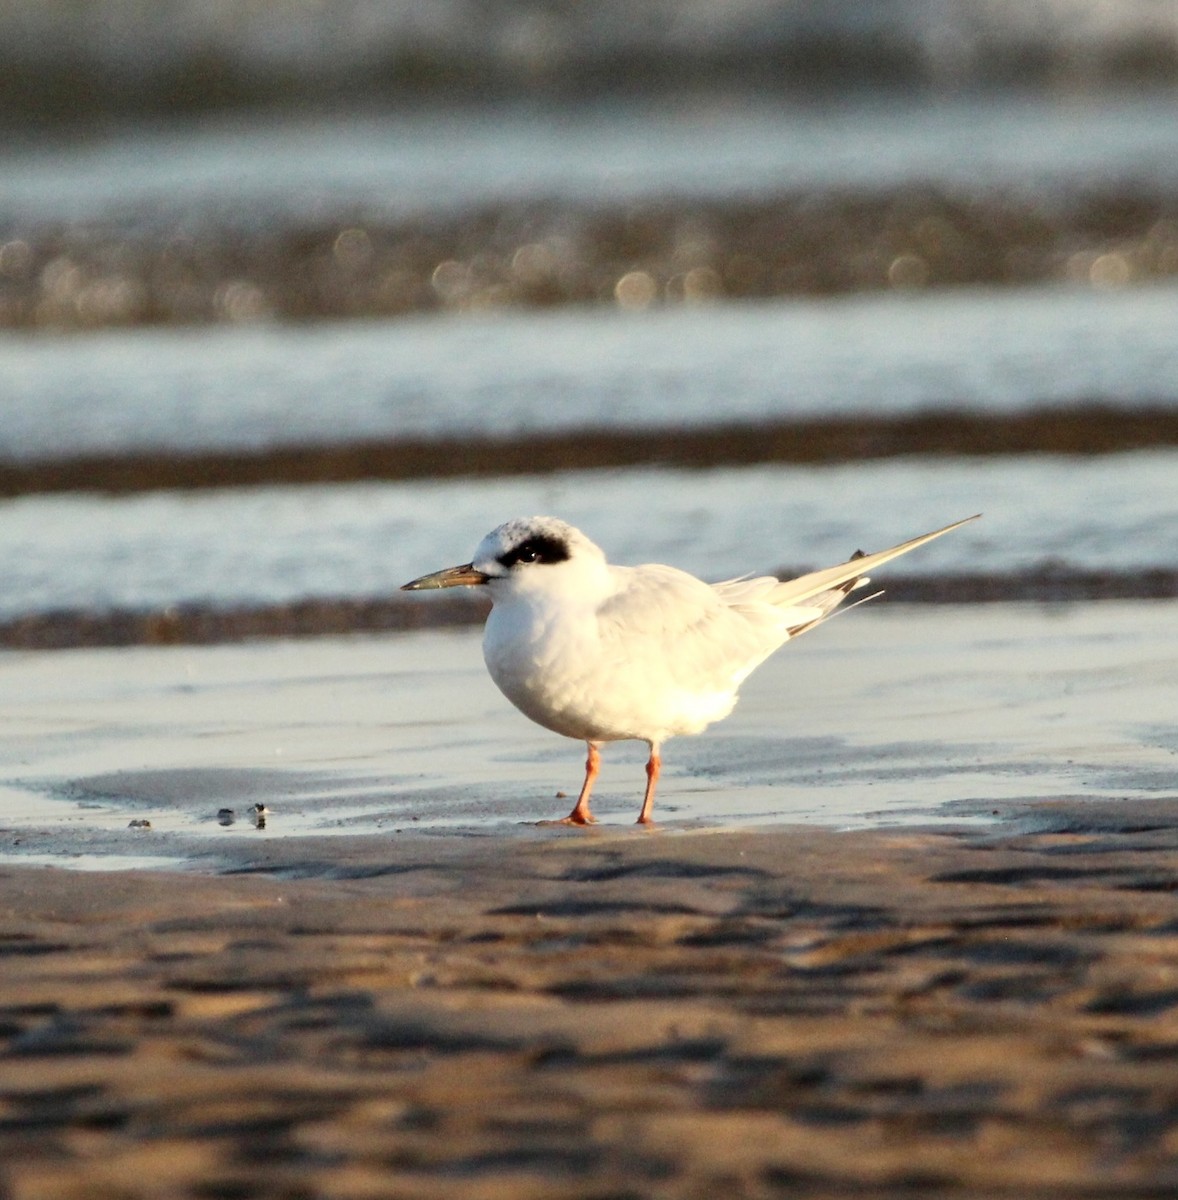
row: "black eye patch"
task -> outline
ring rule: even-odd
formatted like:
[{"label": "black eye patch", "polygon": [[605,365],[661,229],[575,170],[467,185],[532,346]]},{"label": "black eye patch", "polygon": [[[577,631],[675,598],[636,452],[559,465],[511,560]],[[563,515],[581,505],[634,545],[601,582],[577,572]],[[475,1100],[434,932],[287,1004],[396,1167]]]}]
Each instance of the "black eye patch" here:
[{"label": "black eye patch", "polygon": [[567,561],[570,556],[567,544],[559,538],[549,535],[537,535],[526,540],[499,557],[497,561],[506,568],[510,568],[519,563],[540,563],[553,564]]}]

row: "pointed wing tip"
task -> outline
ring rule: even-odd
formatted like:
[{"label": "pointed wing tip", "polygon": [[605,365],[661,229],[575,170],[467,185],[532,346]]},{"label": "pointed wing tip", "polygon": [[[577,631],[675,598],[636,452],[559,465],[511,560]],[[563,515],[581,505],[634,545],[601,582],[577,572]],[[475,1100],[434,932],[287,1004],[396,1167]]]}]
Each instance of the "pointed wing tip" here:
[{"label": "pointed wing tip", "polygon": [[979,512],[953,522],[933,532],[929,537],[935,537],[948,532],[952,531],[981,518],[983,514]]}]

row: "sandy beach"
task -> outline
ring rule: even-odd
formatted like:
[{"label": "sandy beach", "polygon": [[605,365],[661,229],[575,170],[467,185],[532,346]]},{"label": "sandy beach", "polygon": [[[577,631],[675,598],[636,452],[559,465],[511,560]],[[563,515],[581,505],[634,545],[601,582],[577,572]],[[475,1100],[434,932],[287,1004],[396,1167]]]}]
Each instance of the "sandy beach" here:
[{"label": "sandy beach", "polygon": [[[1173,603],[864,610],[797,644],[755,676],[734,717],[705,737],[671,744],[658,829],[634,830],[641,754],[621,749],[607,758],[597,829],[538,828],[576,784],[579,750],[524,723],[486,682],[471,632],[196,647],[10,653],[0,658],[4,819],[0,888],[0,1182],[12,1200],[71,1197],[310,1196],[369,1197],[1164,1196],[1178,1186],[1178,898],[1178,812],[1173,805],[1178,628]],[[260,801],[271,810],[261,830],[247,814]]]},{"label": "sandy beach", "polygon": [[[661,0],[434,0],[429,4],[97,0],[0,6],[0,691],[0,1200],[1169,1200],[1178,1193],[1178,4],[1056,0],[1049,4],[669,4]],[[551,513],[584,531],[615,564],[669,563],[703,580],[800,575],[983,513],[985,519],[871,574],[884,592],[781,650],[744,682],[736,711],[704,735],[665,743],[653,824],[638,827],[647,745],[606,746],[588,829],[560,825],[582,785],[586,748],[531,724],[496,691],[481,658],[488,595],[403,591],[405,582],[471,558],[485,531],[526,513]]]},{"label": "sandy beach", "polygon": [[1125,812],[1063,804],[1027,817],[1040,832],[837,833],[813,828],[672,838],[609,836],[505,847],[501,841],[439,838],[315,864],[317,879],[134,872],[91,874],[7,867],[0,876],[0,942],[4,953],[0,1139],[7,1196],[29,1198],[160,1196],[638,1197],[911,1195],[1164,1196],[1178,1185],[1178,1107],[1173,1062],[1178,1044],[1177,831],[1171,805]]}]

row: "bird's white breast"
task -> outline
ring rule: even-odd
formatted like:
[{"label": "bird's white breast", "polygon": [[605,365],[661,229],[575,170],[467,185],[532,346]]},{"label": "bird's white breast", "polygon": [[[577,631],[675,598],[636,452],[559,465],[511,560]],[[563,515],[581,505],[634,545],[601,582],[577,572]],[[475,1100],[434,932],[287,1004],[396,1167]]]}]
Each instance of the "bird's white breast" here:
[{"label": "bird's white breast", "polygon": [[[651,628],[611,619],[611,604],[627,604],[625,591],[607,597],[533,594],[497,597],[484,635],[484,656],[492,678],[506,697],[531,719],[555,732],[584,740],[607,741],[635,738],[658,742],[679,734],[695,733],[731,712],[740,675],[735,662],[728,663],[708,636],[705,647],[692,634],[670,626],[661,636]],[[631,586],[634,580],[618,571],[616,578]]]},{"label": "bird's white breast", "polygon": [[550,606],[515,603],[497,603],[488,618],[483,641],[484,659],[494,682],[512,703],[534,721],[558,733],[587,740],[603,736],[600,720],[602,705],[595,699],[608,685],[598,666],[600,659],[591,612],[552,611]]}]

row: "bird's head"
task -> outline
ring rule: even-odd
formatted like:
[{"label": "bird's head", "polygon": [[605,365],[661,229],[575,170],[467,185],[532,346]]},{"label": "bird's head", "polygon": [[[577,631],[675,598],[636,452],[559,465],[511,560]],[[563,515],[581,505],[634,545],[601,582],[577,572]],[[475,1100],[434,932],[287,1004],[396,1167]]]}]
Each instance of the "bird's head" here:
[{"label": "bird's head", "polygon": [[419,590],[461,586],[488,586],[493,600],[516,595],[537,596],[595,592],[606,565],[605,556],[598,546],[576,528],[556,518],[537,516],[510,520],[491,531],[478,546],[470,562],[421,577],[403,585],[402,590]]}]

